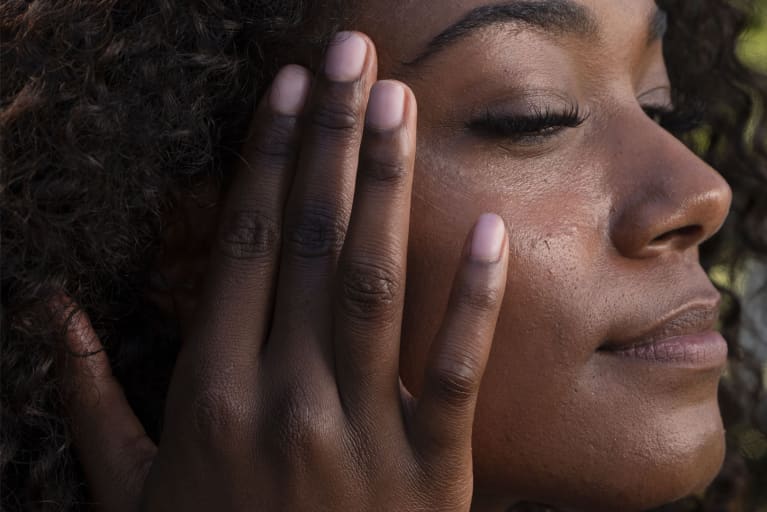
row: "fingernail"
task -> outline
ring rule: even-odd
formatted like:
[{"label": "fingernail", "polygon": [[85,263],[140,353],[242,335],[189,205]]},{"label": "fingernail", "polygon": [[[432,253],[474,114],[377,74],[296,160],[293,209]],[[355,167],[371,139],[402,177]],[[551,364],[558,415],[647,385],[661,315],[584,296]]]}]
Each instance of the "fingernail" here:
[{"label": "fingernail", "polygon": [[471,259],[476,262],[483,263],[493,263],[501,260],[501,252],[503,249],[506,230],[504,222],[497,214],[483,214],[477,222],[474,229],[471,247]]},{"label": "fingernail", "polygon": [[300,66],[290,65],[281,69],[275,78],[269,98],[269,102],[272,109],[277,112],[284,115],[296,115],[302,110],[309,92],[310,82],[309,72]]},{"label": "fingernail", "polygon": [[326,76],[333,81],[346,82],[353,81],[360,77],[362,73],[367,51],[367,45],[362,37],[352,32],[339,32],[330,44],[326,58],[325,71]]},{"label": "fingernail", "polygon": [[370,99],[367,111],[367,122],[369,126],[379,130],[390,130],[396,128],[402,123],[404,107],[405,95],[403,87],[398,83],[391,81],[379,81],[372,87]]}]

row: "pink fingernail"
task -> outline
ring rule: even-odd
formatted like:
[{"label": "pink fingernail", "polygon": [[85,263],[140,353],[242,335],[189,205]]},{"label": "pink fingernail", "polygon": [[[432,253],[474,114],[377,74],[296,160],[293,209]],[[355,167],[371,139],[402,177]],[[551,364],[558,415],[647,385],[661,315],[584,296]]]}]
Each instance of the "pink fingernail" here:
[{"label": "pink fingernail", "polygon": [[310,76],[308,71],[300,66],[293,65],[289,65],[279,71],[273,83],[269,99],[270,106],[275,111],[282,114],[291,116],[296,115],[302,110],[309,92],[310,84]]},{"label": "pink fingernail", "polygon": [[331,80],[339,82],[350,82],[358,79],[361,75],[363,70],[367,49],[367,45],[364,39],[354,32],[339,32],[331,43],[328,50],[325,67],[325,74]]},{"label": "pink fingernail", "polygon": [[371,94],[367,112],[367,119],[368,125],[379,130],[391,130],[398,127],[402,122],[403,118],[405,94],[402,86],[395,82],[391,81],[380,81],[375,84],[371,90]]},{"label": "pink fingernail", "polygon": [[483,263],[495,263],[501,259],[501,253],[503,249],[506,230],[504,221],[497,214],[482,214],[478,220],[474,229],[471,247],[471,259],[476,262]]}]

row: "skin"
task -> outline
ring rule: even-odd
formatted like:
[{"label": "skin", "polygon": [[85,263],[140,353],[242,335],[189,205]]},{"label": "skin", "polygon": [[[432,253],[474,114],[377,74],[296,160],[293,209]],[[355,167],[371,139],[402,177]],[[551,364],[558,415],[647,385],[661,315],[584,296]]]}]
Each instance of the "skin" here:
[{"label": "skin", "polygon": [[[689,304],[716,302],[716,293],[698,262],[698,245],[718,231],[729,209],[731,193],[723,179],[647,116],[641,108],[669,103],[670,90],[659,41],[648,44],[648,19],[655,6],[651,0],[577,0],[597,19],[597,36],[556,35],[498,25],[475,32],[417,66],[406,66],[432,37],[483,1],[391,2],[367,0],[356,6],[354,29],[370,35],[363,77],[350,89],[334,89],[320,70],[303,116],[281,121],[267,93],[243,152],[249,165],[241,166],[221,212],[208,271],[200,272],[182,258],[162,264],[180,267],[178,281],[203,282],[199,295],[154,298],[180,303],[185,337],[169,396],[164,435],[158,448],[149,442],[124,401],[103,355],[73,365],[73,409],[78,445],[94,496],[113,510],[158,509],[166,506],[286,509],[397,510],[503,510],[519,501],[544,502],[568,510],[642,510],[703,489],[718,471],[724,452],[723,432],[715,394],[722,365],[699,367],[640,362],[599,351],[604,342],[639,336],[666,315]],[[483,136],[464,127],[484,110],[561,109],[564,96],[589,115],[582,125],[524,141]],[[366,96],[377,76],[406,82],[405,119],[394,131],[367,130],[360,150]],[[487,210],[502,216],[508,230],[500,262],[471,261],[472,224]],[[307,204],[333,204],[330,226],[350,224],[345,239],[332,237],[317,246]],[[317,128],[319,118],[335,124],[345,118],[325,116],[324,105],[347,105],[353,125],[342,130]],[[79,351],[99,348],[81,314],[69,339]],[[238,222],[237,211],[263,211],[271,223]],[[258,152],[262,147],[288,147],[277,154]],[[533,89],[551,91],[520,102]],[[295,124],[302,122],[310,127],[299,138]]]},{"label": "skin", "polygon": [[[666,502],[705,487],[718,470],[724,451],[723,434],[715,392],[720,372],[691,373],[634,366],[594,352],[600,344],[622,332],[644,328],[680,304],[715,293],[698,261],[697,245],[717,231],[728,212],[732,194],[723,179],[645,115],[640,106],[669,102],[669,86],[660,42],[647,46],[647,20],[654,1],[579,1],[594,12],[601,26],[599,43],[572,37],[554,38],[527,31],[510,37],[508,28],[491,29],[458,44],[429,62],[421,77],[408,82],[419,100],[420,122],[412,220],[402,375],[410,389],[418,390],[426,352],[425,343],[437,329],[441,311],[449,286],[442,277],[453,272],[460,235],[483,209],[498,212],[510,225],[512,258],[509,283],[479,401],[474,438],[475,477],[502,503],[511,492],[526,499],[559,505],[576,504],[590,509],[605,504],[621,504],[622,510]],[[515,89],[545,87],[572,96],[591,113],[588,122],[532,150],[467,137],[459,131],[471,107],[492,105]],[[460,1],[438,10],[430,2],[408,2],[403,10],[391,9],[386,2],[367,2],[361,27],[378,43],[383,76],[425,45],[421,34],[435,34],[482,1]],[[688,226],[703,227],[692,237],[676,231]]]}]

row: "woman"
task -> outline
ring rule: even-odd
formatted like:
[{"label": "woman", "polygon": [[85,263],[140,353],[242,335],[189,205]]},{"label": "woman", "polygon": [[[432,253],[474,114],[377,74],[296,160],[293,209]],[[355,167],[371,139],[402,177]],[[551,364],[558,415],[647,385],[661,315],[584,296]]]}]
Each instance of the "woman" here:
[{"label": "woman", "polygon": [[[89,500],[112,510],[503,510],[527,502],[584,510],[640,510],[668,503],[705,488],[718,472],[726,450],[716,391],[728,348],[714,330],[721,298],[698,262],[698,247],[721,230],[735,193],[734,213],[719,242],[739,255],[746,242],[762,257],[765,178],[764,120],[753,118],[746,138],[741,131],[757,98],[765,99],[764,79],[740,67],[732,51],[746,15],[723,1],[661,9],[650,0],[579,0],[313,3],[283,1],[257,3],[167,2],[151,6],[105,2],[56,4],[12,2],[3,6],[4,55],[11,78],[3,88],[4,226],[3,295],[9,318],[3,360],[3,507],[36,510],[70,508]],[[696,126],[697,104],[711,132],[696,139],[730,184],[674,137]]]}]

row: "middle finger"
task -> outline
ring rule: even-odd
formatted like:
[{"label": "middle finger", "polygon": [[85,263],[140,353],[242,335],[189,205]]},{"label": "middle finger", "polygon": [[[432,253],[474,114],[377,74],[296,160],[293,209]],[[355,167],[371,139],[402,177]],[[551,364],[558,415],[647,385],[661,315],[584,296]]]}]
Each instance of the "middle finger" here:
[{"label": "middle finger", "polygon": [[274,333],[291,333],[280,339],[271,340],[273,350],[324,364],[327,369],[332,369],[332,345],[331,336],[333,278],[350,217],[366,109],[371,85],[375,80],[377,64],[373,43],[361,33],[343,32],[337,35],[329,47],[323,72],[318,79],[309,107],[303,134],[297,171],[285,213],[282,259],[276,301]]}]

